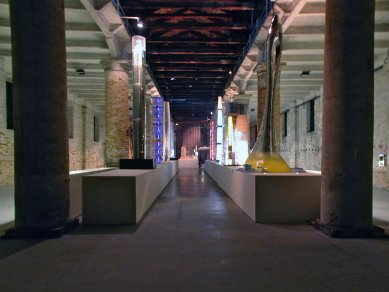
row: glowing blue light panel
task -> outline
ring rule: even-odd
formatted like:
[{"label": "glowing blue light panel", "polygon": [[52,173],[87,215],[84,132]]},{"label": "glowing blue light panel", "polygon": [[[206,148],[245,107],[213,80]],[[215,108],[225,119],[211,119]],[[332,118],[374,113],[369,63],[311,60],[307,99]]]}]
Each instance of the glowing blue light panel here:
[{"label": "glowing blue light panel", "polygon": [[154,129],[153,133],[154,135],[153,139],[155,144],[154,151],[155,149],[155,159],[157,164],[160,164],[163,160],[163,98],[158,96],[159,97],[153,97],[153,123]]}]

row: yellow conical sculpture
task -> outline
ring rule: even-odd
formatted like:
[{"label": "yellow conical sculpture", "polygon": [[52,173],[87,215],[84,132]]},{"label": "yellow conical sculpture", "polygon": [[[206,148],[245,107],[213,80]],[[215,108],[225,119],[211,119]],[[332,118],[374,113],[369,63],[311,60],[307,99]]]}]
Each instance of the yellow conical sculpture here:
[{"label": "yellow conical sculpture", "polygon": [[267,58],[267,81],[266,96],[265,109],[261,126],[256,142],[248,158],[245,163],[251,166],[252,169],[262,172],[276,172],[280,173],[285,172],[291,172],[291,170],[279,153],[277,138],[274,107],[276,77],[278,73],[281,56],[282,44],[282,29],[280,24],[279,24],[277,15],[275,15],[272,20],[267,41],[267,48],[266,52]]},{"label": "yellow conical sculpture", "polygon": [[252,168],[261,172],[268,172],[272,173],[273,172],[282,173],[287,172],[291,172],[291,170],[287,164],[281,156],[277,153],[252,151],[245,163],[251,165]]}]

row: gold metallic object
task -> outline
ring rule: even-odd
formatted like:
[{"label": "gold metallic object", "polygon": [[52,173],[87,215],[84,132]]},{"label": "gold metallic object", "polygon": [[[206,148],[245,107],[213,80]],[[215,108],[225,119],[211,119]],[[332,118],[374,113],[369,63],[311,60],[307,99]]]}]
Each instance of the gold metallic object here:
[{"label": "gold metallic object", "polygon": [[291,172],[291,170],[279,153],[278,138],[276,129],[275,102],[275,91],[278,71],[280,63],[282,46],[282,28],[278,21],[277,15],[275,15],[272,20],[268,36],[266,49],[267,63],[267,77],[266,98],[265,109],[261,126],[256,142],[248,158],[245,163],[251,166],[251,168],[262,172]]}]

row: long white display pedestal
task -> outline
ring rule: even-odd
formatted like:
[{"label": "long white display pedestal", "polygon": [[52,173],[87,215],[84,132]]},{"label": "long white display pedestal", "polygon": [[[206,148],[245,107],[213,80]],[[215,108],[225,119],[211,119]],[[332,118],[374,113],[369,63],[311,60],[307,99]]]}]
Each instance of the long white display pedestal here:
[{"label": "long white display pedestal", "polygon": [[320,174],[314,173],[268,173],[248,172],[243,170],[242,167],[234,167],[224,166],[210,161],[206,161],[205,170],[211,177],[242,210],[254,221],[258,223],[278,224],[295,223],[299,223],[319,218],[320,212]]},{"label": "long white display pedestal", "polygon": [[70,204],[69,209],[69,218],[73,219],[81,216],[82,212],[82,177],[86,175],[94,174],[114,169],[112,168],[97,168],[95,169],[88,169],[84,170],[70,171],[69,197]]},{"label": "long white display pedestal", "polygon": [[89,175],[83,177],[83,213],[82,224],[135,224],[139,221],[177,172],[177,160],[160,164],[156,169],[149,170],[127,169],[117,169],[101,173]]}]

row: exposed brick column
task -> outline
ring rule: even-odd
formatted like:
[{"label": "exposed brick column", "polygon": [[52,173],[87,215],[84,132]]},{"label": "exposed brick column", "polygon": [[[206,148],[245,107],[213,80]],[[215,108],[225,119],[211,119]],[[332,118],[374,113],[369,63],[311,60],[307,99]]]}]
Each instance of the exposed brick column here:
[{"label": "exposed brick column", "polygon": [[261,126],[265,108],[266,96],[267,72],[266,67],[266,63],[259,63],[257,69],[258,92],[257,105],[257,134],[259,133]]},{"label": "exposed brick column", "polygon": [[84,105],[82,105],[81,108],[81,119],[82,123],[81,140],[81,169],[86,169],[86,146],[87,128],[86,123],[87,121],[86,117],[87,113],[87,107]]},{"label": "exposed brick column", "polygon": [[373,234],[372,217],[372,166],[373,132],[374,41],[374,1],[332,0],[326,0],[326,17],[324,71],[323,128],[322,177],[321,200],[321,221],[323,229],[333,236],[368,236]]},{"label": "exposed brick column", "polygon": [[280,102],[281,93],[280,90],[280,77],[283,67],[281,62],[279,70],[275,78],[275,83],[276,81],[275,88],[274,111],[274,123],[276,134],[276,136],[277,148],[279,152],[282,149],[280,148],[281,142],[281,116],[280,109],[281,111]]},{"label": "exposed brick column", "polygon": [[9,1],[10,9],[12,40],[13,84],[15,119],[14,131],[15,137],[15,231],[21,236],[32,236],[60,234],[68,219],[69,211],[69,158],[66,116],[67,108],[66,61],[65,40],[65,29],[63,1],[57,0],[32,0],[28,1]]},{"label": "exposed brick column", "polygon": [[[257,71],[258,90],[257,107],[257,134],[259,133],[261,126],[265,108],[266,97],[267,73],[266,67],[266,63],[262,62],[258,64]],[[276,77],[275,96],[275,101],[274,105],[275,109],[275,121],[276,133],[278,134],[277,145],[278,149],[280,149],[280,136],[281,132],[280,127],[280,73],[279,71]],[[282,69],[282,67],[279,68]]]},{"label": "exposed brick column", "polygon": [[119,159],[129,159],[129,138],[128,134],[129,126],[129,105],[128,96],[129,92],[128,81],[128,72],[129,68],[128,61],[115,60],[107,62],[103,62],[106,74],[106,85],[105,108],[105,156],[106,166],[111,167],[115,167],[119,166]]}]

